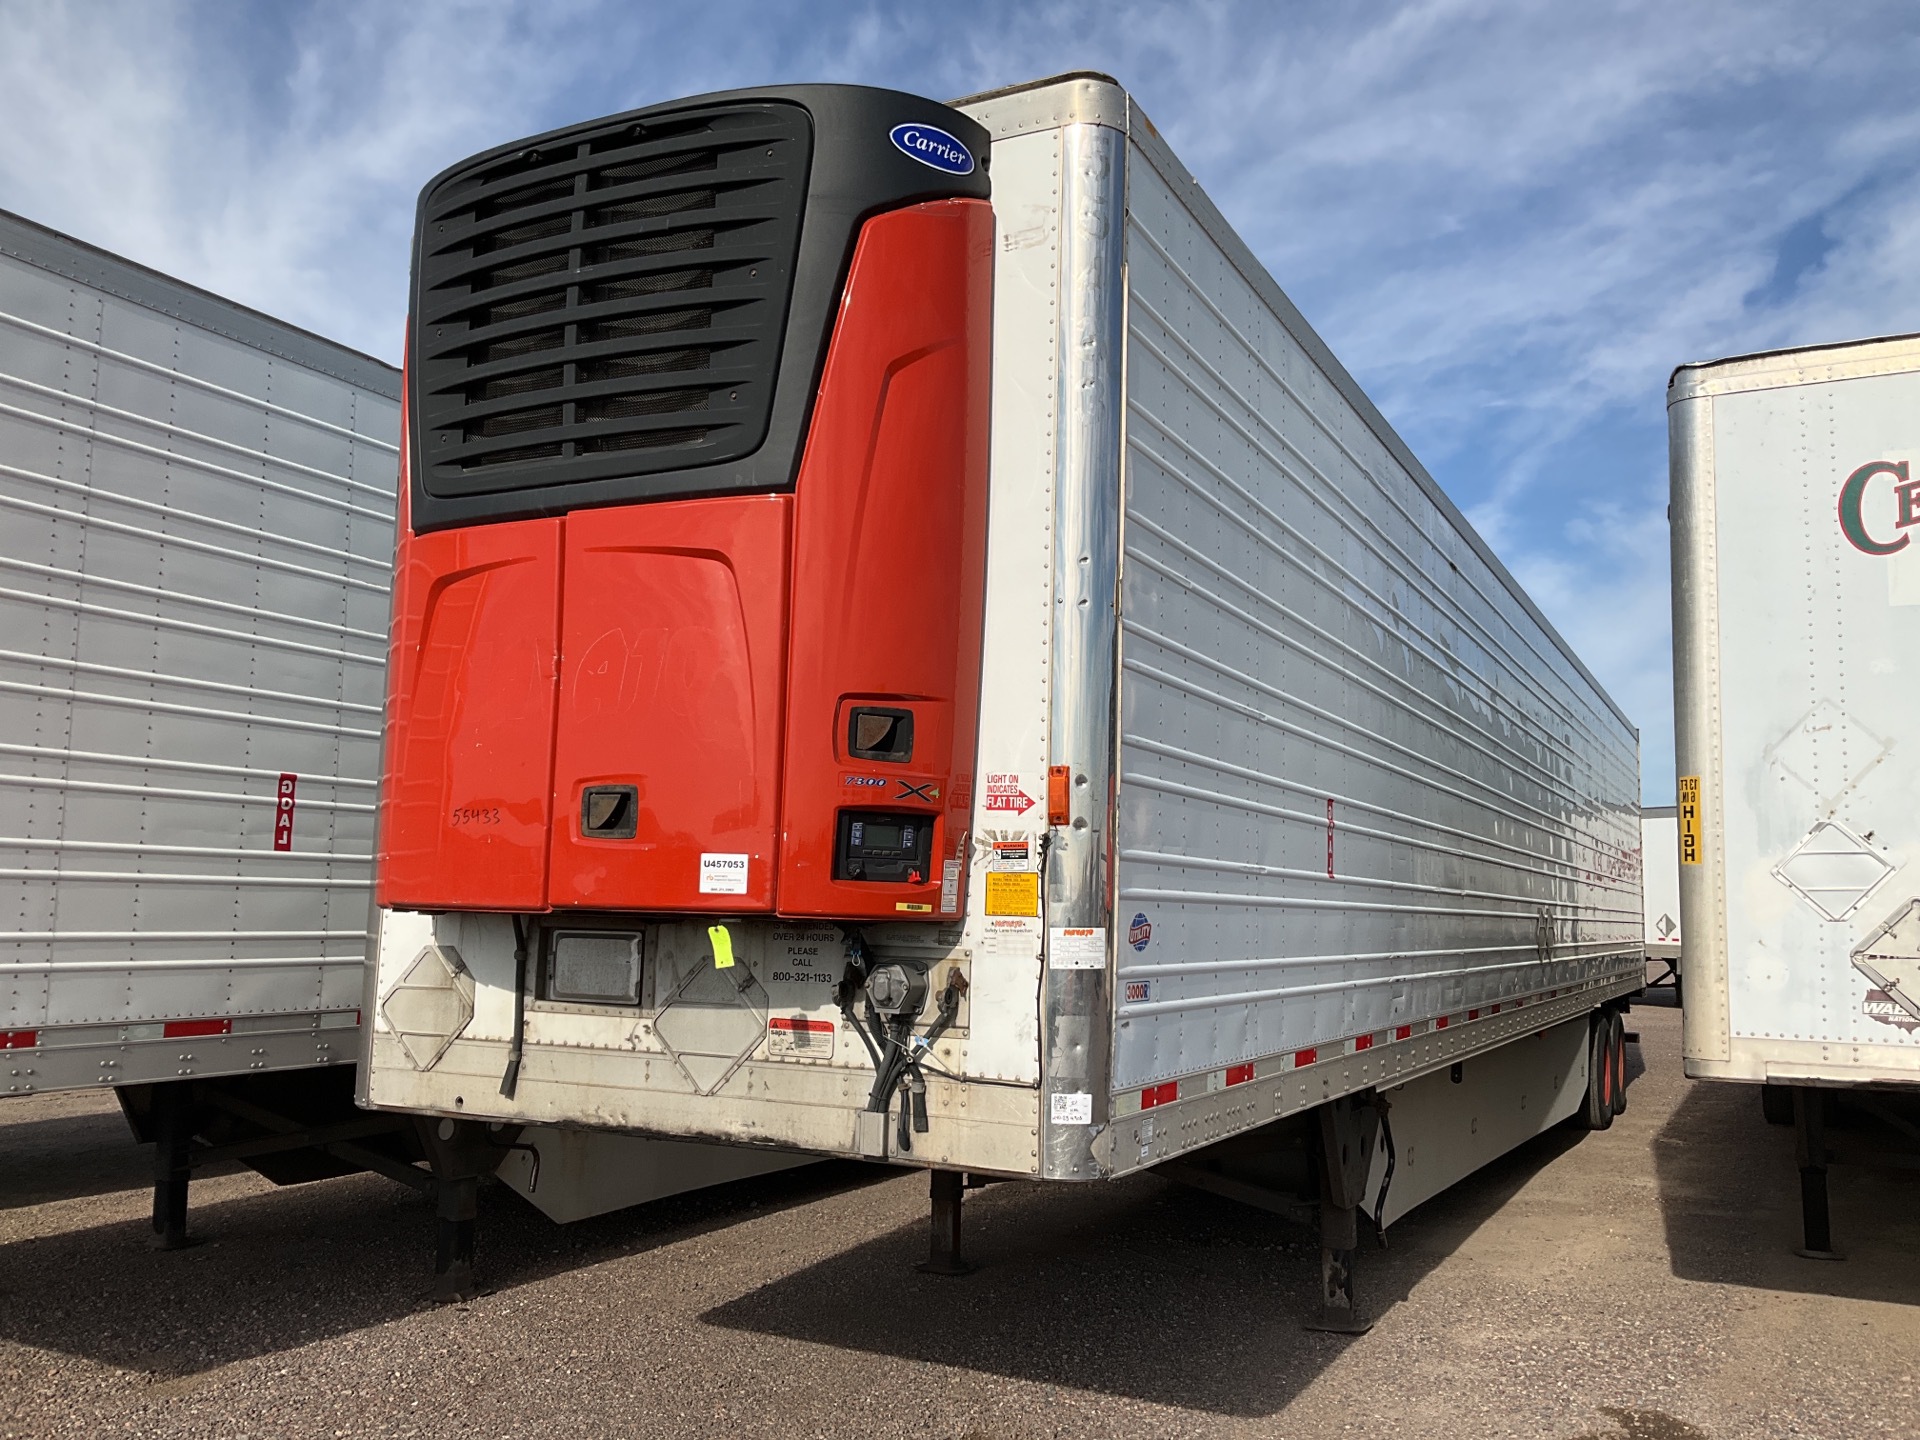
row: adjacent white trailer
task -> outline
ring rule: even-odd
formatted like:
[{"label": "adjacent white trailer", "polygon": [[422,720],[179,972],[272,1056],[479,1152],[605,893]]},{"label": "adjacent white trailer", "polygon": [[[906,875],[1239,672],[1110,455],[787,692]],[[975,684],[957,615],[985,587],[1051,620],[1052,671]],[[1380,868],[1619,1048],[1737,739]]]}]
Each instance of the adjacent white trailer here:
[{"label": "adjacent white trailer", "polygon": [[[285,1181],[365,1167],[426,1187],[410,1120],[367,1116],[354,1106],[393,551],[400,373],[389,365],[0,211],[0,824],[0,877],[9,918],[0,940],[0,1096],[111,1087],[140,1137],[157,1141],[156,1228],[168,1244],[184,1240],[187,1179],[194,1165],[234,1157]],[[500,1176],[560,1220],[793,1163],[792,1158],[631,1141],[585,1186],[570,1136],[542,1131],[519,1136]]]},{"label": "adjacent white trailer", "polygon": [[1643,807],[1641,814],[1644,940],[1647,959],[1666,968],[1654,984],[1671,983],[1677,996],[1680,992],[1683,931],[1679,890],[1678,818],[1676,806]]},{"label": "adjacent white trailer", "polygon": [[[1913,754],[1919,673],[1910,625],[1920,603],[1916,414],[1920,412],[1920,338],[1900,337],[1768,353],[1679,367],[1669,383],[1680,900],[1688,939],[1684,1047],[1688,1075],[1793,1087],[1803,1126],[1818,1127],[1821,1086],[1912,1085],[1920,1075],[1920,757]],[[1823,1187],[1809,1184],[1808,1250],[1827,1250]],[[1818,1138],[1803,1147],[1808,1170],[1825,1171]]]},{"label": "adjacent white trailer", "polygon": [[[631,916],[621,932],[643,972],[621,1004],[553,1003],[520,983],[531,949],[508,914],[381,912],[363,1079],[366,1102],[472,1122],[568,1124],[880,1158],[935,1170],[936,1261],[957,1261],[959,1173],[1087,1182],[1186,1161],[1188,1177],[1246,1194],[1216,1143],[1303,1116],[1330,1215],[1328,1304],[1339,1312],[1356,1207],[1388,1220],[1496,1154],[1581,1110],[1604,1125],[1622,1072],[1619,1009],[1643,984],[1637,732],[1279,289],[1125,92],[1106,77],[1073,76],[956,103],[991,133],[993,244],[992,431],[984,675],[962,912],[943,925]],[[925,1099],[896,1124],[866,1039],[899,1024]],[[1398,1148],[1373,1142],[1389,1104]]]},{"label": "adjacent white trailer", "polygon": [[[182,1239],[190,1134],[252,1123],[187,1097],[263,1107],[289,1130],[355,1118],[345,1105],[358,1042],[393,524],[399,374],[387,365],[19,218],[0,212],[0,791],[0,873],[10,918],[0,934],[0,1095],[112,1087],[140,1135],[160,1140],[155,1224],[170,1242]],[[370,1143],[380,1129],[361,1117],[350,1138]]]},{"label": "adjacent white trailer", "polygon": [[10,923],[4,932],[6,1095],[353,1062],[357,1040],[392,535],[399,374],[386,365],[9,215],[0,215],[0,766],[0,844]]}]

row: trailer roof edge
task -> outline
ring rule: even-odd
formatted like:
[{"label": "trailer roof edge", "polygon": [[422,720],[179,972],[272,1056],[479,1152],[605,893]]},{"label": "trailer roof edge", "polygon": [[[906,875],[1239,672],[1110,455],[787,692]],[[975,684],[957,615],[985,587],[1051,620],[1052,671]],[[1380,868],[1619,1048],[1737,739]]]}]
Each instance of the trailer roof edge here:
[{"label": "trailer roof edge", "polygon": [[398,402],[400,392],[400,370],[370,355],[0,208],[0,253],[161,313]]},{"label": "trailer roof edge", "polygon": [[[1872,376],[1911,369],[1913,359],[1920,354],[1920,334],[1908,333],[1746,353],[1677,365],[1668,377],[1668,406],[1705,395],[1733,393]],[[1823,355],[1835,355],[1833,362],[1819,365],[1810,358]]]},{"label": "trailer roof edge", "polygon": [[[1098,72],[1080,70],[948,102],[976,108],[976,118],[1000,136],[1074,123],[1104,124],[1126,133],[1175,192],[1181,195],[1206,231],[1330,379],[1441,512],[1454,524],[1507,590],[1605,705],[1638,739],[1640,731],[1401,438],[1289,298],[1177,156],[1129,92],[1114,79]],[[1069,89],[1069,95],[1048,101],[1044,93],[1053,88]]]}]

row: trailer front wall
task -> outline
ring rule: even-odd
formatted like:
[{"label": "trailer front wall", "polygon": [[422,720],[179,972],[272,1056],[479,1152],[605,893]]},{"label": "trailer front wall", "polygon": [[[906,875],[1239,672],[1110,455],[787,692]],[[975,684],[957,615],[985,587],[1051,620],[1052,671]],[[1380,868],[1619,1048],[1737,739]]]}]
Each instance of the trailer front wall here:
[{"label": "trailer front wall", "polygon": [[[1920,341],[1908,339],[1687,367],[1676,374],[1672,395],[1677,745],[1682,804],[1681,896],[1688,935],[1685,1047],[1689,1074],[1742,1079],[1909,1080],[1920,1074],[1920,923],[1910,917],[1877,941],[1875,933],[1905,917],[1920,895],[1920,760],[1911,747],[1917,701],[1912,618],[1920,613],[1920,545],[1901,543],[1912,517],[1898,491],[1920,459]],[[1689,781],[1700,787],[1691,861],[1684,831]],[[1848,505],[1848,481],[1869,467]]]},{"label": "trailer front wall", "polygon": [[[0,795],[0,876],[11,924],[0,936],[0,1028],[16,1051],[9,1092],[351,1060],[361,987],[393,519],[398,374],[50,234],[0,216]],[[282,816],[283,776],[291,776],[290,833]]]},{"label": "trailer front wall", "polygon": [[1127,392],[1117,844],[1115,1114],[1154,1104],[1161,1085],[1203,1072],[1225,1086],[1421,1036],[1575,991],[1637,987],[1641,959],[1637,735],[1346,379],[1269,281],[1260,286],[1195,211],[1205,199],[1159,146],[1129,146]]}]

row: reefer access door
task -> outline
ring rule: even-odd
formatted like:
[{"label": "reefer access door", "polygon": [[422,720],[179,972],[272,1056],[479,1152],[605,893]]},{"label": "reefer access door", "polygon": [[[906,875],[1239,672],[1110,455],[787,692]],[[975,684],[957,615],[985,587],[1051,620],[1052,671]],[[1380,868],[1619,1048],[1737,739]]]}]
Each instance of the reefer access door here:
[{"label": "reefer access door", "polygon": [[1920,340],[1912,337],[1750,357],[1679,368],[1669,387],[1681,900],[1687,941],[1685,1048],[1688,1074],[1752,1080],[1914,1079],[1920,1072],[1920,665],[1914,630],[1920,615],[1920,485]]}]

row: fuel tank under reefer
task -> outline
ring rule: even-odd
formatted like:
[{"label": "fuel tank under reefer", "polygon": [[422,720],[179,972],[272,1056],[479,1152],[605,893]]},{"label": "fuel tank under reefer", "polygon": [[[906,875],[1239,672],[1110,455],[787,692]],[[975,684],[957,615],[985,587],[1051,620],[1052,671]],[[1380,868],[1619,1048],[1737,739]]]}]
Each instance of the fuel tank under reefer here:
[{"label": "fuel tank under reefer", "polygon": [[977,718],[985,557],[992,233],[983,130],[933,102],[856,87],[797,87],[691,100],[519,143],[452,168],[423,193],[418,237],[376,897],[397,908],[751,913],[909,920],[959,913]]}]

